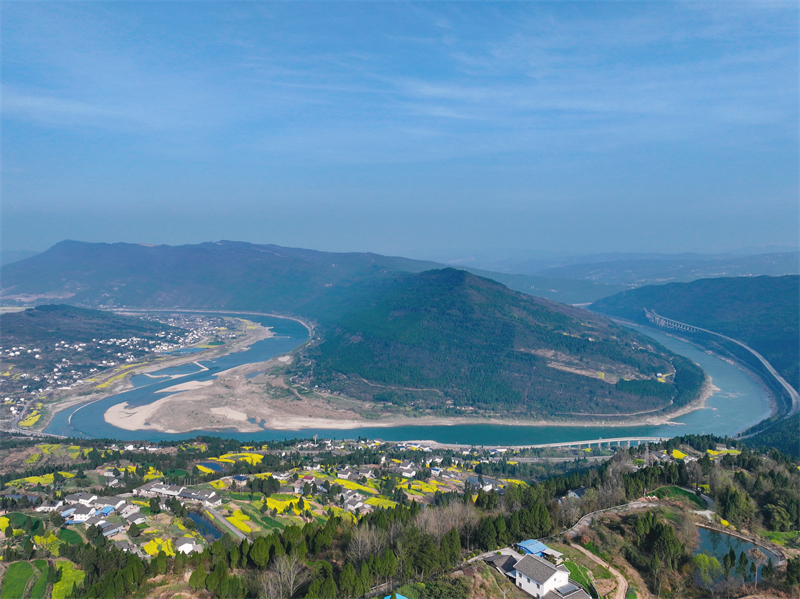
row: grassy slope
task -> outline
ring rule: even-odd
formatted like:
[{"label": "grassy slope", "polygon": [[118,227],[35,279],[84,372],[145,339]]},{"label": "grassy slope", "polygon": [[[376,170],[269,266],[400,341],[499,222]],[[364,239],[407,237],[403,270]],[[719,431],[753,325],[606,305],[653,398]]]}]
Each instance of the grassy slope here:
[{"label": "grassy slope", "polygon": [[23,596],[23,593],[29,580],[33,574],[34,570],[33,566],[27,562],[15,562],[10,565],[3,579],[3,585],[0,594],[0,599],[17,599]]}]

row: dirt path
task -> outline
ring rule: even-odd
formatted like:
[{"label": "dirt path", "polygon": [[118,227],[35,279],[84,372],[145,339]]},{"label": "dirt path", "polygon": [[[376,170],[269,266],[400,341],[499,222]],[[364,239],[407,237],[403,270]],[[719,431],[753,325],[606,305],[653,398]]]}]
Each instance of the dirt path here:
[{"label": "dirt path", "polygon": [[615,590],[613,599],[626,599],[628,588],[628,583],[626,578],[615,568],[591,552],[576,544],[571,544],[571,546],[586,555],[590,559],[596,563],[608,569],[610,573],[616,577],[617,581],[617,587]]}]

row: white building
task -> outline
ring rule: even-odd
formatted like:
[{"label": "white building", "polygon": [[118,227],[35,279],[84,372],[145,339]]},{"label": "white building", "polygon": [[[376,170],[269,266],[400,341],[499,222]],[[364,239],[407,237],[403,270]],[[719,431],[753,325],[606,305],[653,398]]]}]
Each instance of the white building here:
[{"label": "white building", "polygon": [[591,599],[587,592],[579,585],[569,580],[569,572],[565,566],[561,565],[557,566],[536,555],[526,555],[515,564],[514,568],[509,574],[515,581],[516,586],[538,599]]},{"label": "white building", "polygon": [[189,555],[194,552],[202,552],[203,548],[201,545],[196,544],[192,537],[184,537],[176,543],[176,550],[186,555]]},{"label": "white building", "polygon": [[37,512],[51,512],[57,510],[63,506],[65,502],[58,500],[60,501],[52,501],[48,503],[39,506],[34,510]]}]

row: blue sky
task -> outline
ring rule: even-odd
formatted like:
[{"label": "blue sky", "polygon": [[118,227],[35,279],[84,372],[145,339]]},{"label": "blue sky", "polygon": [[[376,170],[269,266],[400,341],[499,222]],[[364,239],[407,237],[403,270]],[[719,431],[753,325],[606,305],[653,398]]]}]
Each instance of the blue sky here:
[{"label": "blue sky", "polygon": [[2,242],[5,249],[43,249],[62,239],[176,244],[231,239],[331,250],[363,250],[439,259],[494,252],[721,251],[742,247],[798,244],[798,5],[794,3],[545,2],[505,3],[273,2],[7,2],[2,2]]}]

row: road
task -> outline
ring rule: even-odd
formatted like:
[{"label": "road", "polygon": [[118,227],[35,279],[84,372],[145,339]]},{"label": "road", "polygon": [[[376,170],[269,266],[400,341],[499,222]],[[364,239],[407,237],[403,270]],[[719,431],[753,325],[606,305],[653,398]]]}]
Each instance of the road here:
[{"label": "road", "polygon": [[576,544],[571,544],[571,547],[586,555],[591,560],[607,569],[617,579],[617,586],[614,592],[613,599],[626,599],[628,591],[628,580],[615,568],[594,554],[582,547]]},{"label": "road", "polygon": [[222,525],[226,527],[234,536],[240,540],[244,540],[247,538],[245,535],[229,522],[218,512],[212,508],[206,508],[210,514]]},{"label": "road", "polygon": [[608,513],[618,513],[633,509],[648,508],[659,505],[659,501],[634,501],[632,502],[599,510],[589,513],[580,518],[577,523],[563,533],[569,538],[572,539],[580,535],[584,528],[589,526],[597,515]]}]

